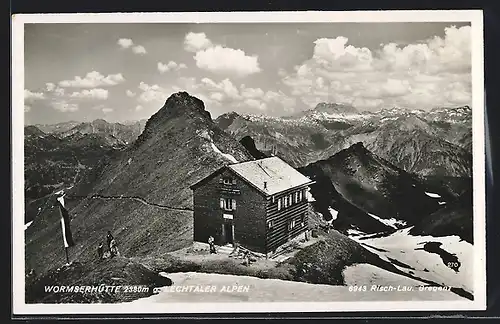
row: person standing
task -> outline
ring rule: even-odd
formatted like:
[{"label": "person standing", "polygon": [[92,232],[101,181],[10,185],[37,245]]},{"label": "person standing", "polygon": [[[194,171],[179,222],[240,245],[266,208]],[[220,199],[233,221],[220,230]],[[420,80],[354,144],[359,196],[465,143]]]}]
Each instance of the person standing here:
[{"label": "person standing", "polygon": [[114,238],[112,234],[111,235],[111,231],[108,230],[106,238],[107,242],[108,250],[111,251],[111,242],[112,242]]},{"label": "person standing", "polygon": [[101,261],[103,258],[104,253],[103,248],[103,244],[101,241],[98,246],[98,256]]},{"label": "person standing", "polygon": [[115,239],[111,239],[113,240],[110,243],[110,251],[111,257],[117,256],[118,254],[118,250],[117,248]]},{"label": "person standing", "polygon": [[210,254],[216,254],[216,251],[214,241],[214,239],[211,235],[208,240],[208,241],[210,248]]}]

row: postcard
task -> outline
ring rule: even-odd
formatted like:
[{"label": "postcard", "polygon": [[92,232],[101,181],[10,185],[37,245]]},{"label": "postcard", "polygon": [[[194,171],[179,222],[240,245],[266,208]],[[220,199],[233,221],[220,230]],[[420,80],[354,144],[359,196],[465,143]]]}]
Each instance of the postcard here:
[{"label": "postcard", "polygon": [[88,14],[22,14],[13,16],[12,84],[13,248],[13,313],[17,315],[44,314],[188,314],[211,313],[411,311],[481,310],[486,308],[483,29],[482,11],[427,11],[138,13]]}]

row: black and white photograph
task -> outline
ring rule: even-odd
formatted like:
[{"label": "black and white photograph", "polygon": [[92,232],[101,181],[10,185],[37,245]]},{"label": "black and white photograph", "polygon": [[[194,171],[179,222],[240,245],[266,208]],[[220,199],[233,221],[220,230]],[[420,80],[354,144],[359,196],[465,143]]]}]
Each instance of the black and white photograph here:
[{"label": "black and white photograph", "polygon": [[485,249],[483,24],[481,11],[446,11],[181,13],[76,15],[68,14],[14,15],[13,20],[13,94],[12,113],[14,213],[13,218],[13,291],[14,314],[272,312],[427,310],[485,310]]}]

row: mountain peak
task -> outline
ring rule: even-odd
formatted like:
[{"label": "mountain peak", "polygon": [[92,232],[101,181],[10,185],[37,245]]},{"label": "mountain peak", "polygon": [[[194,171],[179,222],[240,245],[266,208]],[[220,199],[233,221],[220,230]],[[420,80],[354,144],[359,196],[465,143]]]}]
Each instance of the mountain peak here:
[{"label": "mountain peak", "polygon": [[371,155],[371,152],[366,148],[362,142],[356,142],[350,146],[336,153],[336,154],[329,157],[329,160],[339,159],[340,157],[343,158],[350,156],[359,156],[357,157]]},{"label": "mountain peak", "polygon": [[156,131],[161,130],[168,121],[174,119],[183,119],[180,123],[184,124],[189,123],[195,123],[200,126],[213,123],[210,113],[205,108],[203,101],[195,97],[190,95],[187,92],[183,91],[172,94],[166,101],[163,107],[150,117],[146,124],[142,133],[136,142],[136,145],[138,145],[153,133]]},{"label": "mountain peak", "polygon": [[172,94],[166,101],[164,106],[160,109],[159,114],[163,110],[169,115],[174,115],[178,116],[184,114],[191,117],[196,117],[197,115],[201,115],[205,118],[211,120],[211,116],[209,112],[205,110],[205,107],[203,101],[195,97],[184,91]]},{"label": "mountain peak", "polygon": [[184,116],[190,118],[200,118],[207,119],[211,121],[211,116],[209,112],[205,108],[203,101],[183,91],[172,94],[166,101],[163,107],[155,114],[151,117],[149,121],[157,121],[162,118],[179,117]]},{"label": "mountain peak", "polygon": [[346,149],[346,151],[351,152],[366,154],[370,151],[364,146],[363,142],[356,142]]},{"label": "mountain peak", "polygon": [[100,124],[104,125],[109,123],[105,120],[101,118],[97,119],[96,119],[91,122],[93,124]]},{"label": "mountain peak", "polygon": [[341,104],[337,103],[332,103],[322,102],[317,104],[315,108],[312,110],[319,112],[323,112],[333,114],[356,114],[358,113],[357,109],[350,105]]},{"label": "mountain peak", "polygon": [[29,136],[30,135],[41,136],[45,135],[45,133],[37,127],[33,125],[29,125],[24,127],[24,134]]},{"label": "mountain peak", "polygon": [[236,119],[241,117],[242,116],[233,111],[231,112],[222,114],[215,120],[216,124],[222,129],[227,129]]}]

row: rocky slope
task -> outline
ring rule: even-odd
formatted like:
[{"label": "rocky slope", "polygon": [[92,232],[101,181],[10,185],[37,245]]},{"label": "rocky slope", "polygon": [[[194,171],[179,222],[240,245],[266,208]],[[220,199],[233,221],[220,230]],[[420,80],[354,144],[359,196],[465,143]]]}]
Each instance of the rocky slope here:
[{"label": "rocky slope", "polygon": [[[93,259],[98,242],[103,241],[107,230],[112,230],[123,256],[160,255],[188,244],[192,239],[192,195],[189,186],[224,165],[233,162],[233,158],[239,162],[253,159],[250,153],[237,141],[214,124],[202,101],[183,92],[170,96],[164,106],[147,121],[144,131],[134,143],[116,154],[107,156],[98,166],[89,171],[78,185],[67,191],[67,202],[70,213],[73,217],[71,224],[76,246],[70,249],[71,257],[83,263]],[[53,208],[39,216],[26,231],[26,262],[39,273],[47,271],[64,256],[58,212]]]},{"label": "rocky slope", "polygon": [[[335,216],[334,227],[345,232],[351,228],[365,233],[391,232],[399,228],[417,225],[420,232],[431,232],[429,219],[433,219],[437,223],[441,223],[448,215],[442,211],[447,205],[457,203],[463,196],[439,183],[427,181],[423,178],[406,172],[369,151],[362,143],[357,143],[327,159],[318,161],[300,169],[299,170],[316,181],[310,190],[314,198],[313,207],[328,220]],[[472,217],[468,214],[458,216],[463,224],[472,224]],[[461,206],[471,208],[472,203]],[[447,233],[456,232],[450,228]]]}]

